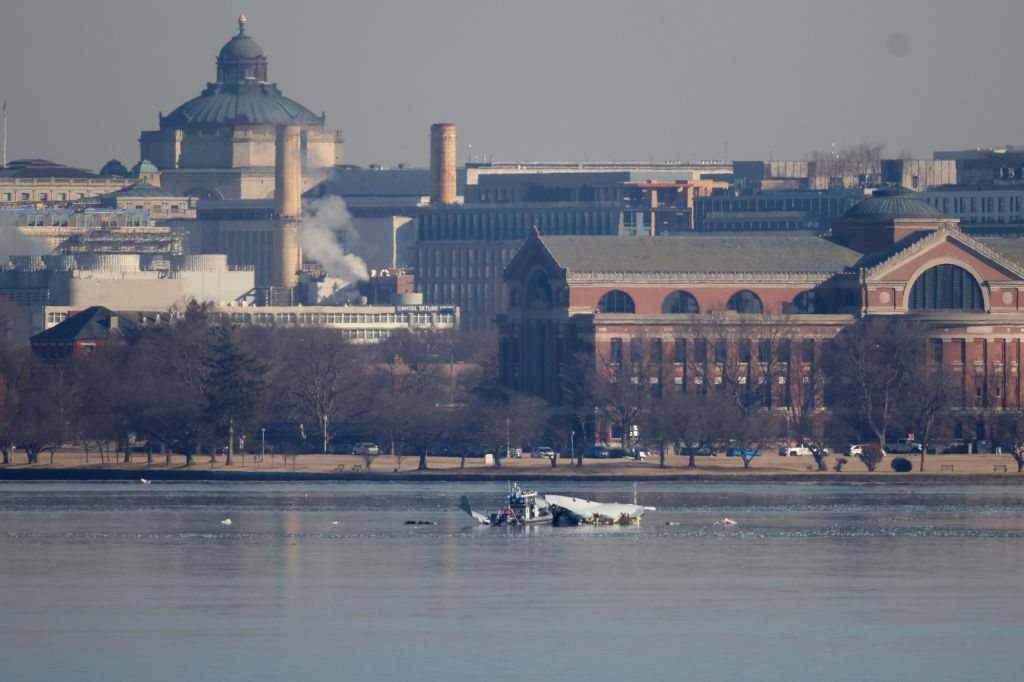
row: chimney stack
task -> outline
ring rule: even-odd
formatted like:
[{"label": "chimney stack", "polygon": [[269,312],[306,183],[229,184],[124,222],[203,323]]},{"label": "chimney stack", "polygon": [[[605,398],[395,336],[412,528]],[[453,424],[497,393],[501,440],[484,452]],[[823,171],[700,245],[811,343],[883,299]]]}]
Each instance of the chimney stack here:
[{"label": "chimney stack", "polygon": [[431,151],[430,156],[431,204],[455,204],[457,191],[456,174],[456,129],[454,124],[448,123],[436,123],[431,126]]},{"label": "chimney stack", "polygon": [[301,223],[301,127],[281,125],[277,127],[275,169],[275,212],[274,249],[272,282],[274,286],[292,288],[298,284],[298,272],[301,268],[301,254],[298,244],[298,230]]}]

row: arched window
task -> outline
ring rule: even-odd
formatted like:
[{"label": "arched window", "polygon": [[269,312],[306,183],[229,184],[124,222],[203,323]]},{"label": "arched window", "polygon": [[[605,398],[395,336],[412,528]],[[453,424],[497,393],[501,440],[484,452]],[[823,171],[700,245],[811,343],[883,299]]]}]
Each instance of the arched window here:
[{"label": "arched window", "polygon": [[980,286],[971,274],[963,268],[952,264],[941,264],[926,270],[915,282],[911,290],[908,305],[911,310],[934,309],[984,310],[984,301]]},{"label": "arched window", "polygon": [[635,313],[635,306],[631,297],[623,291],[618,290],[614,290],[605,294],[601,299],[598,305],[599,312],[604,313]]},{"label": "arched window", "polygon": [[662,313],[678,314],[683,313],[699,313],[699,307],[697,301],[692,295],[685,291],[675,291],[668,296],[663,303],[662,308]]},{"label": "arched window", "polygon": [[759,296],[748,290],[743,290],[734,294],[727,303],[727,309],[733,311],[740,313],[760,314],[763,313],[763,306]]},{"label": "arched window", "polygon": [[816,291],[810,290],[802,292],[795,297],[792,302],[792,312],[796,314],[820,314],[826,312],[824,298]]}]

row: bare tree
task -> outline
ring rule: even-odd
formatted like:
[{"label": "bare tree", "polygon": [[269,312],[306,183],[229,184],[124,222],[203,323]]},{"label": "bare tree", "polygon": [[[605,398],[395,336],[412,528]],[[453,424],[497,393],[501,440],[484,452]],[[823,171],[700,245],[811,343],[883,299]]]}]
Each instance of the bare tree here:
[{"label": "bare tree", "polygon": [[919,471],[924,472],[925,456],[932,444],[941,416],[949,411],[956,390],[949,375],[943,371],[941,364],[931,365],[921,362],[912,369],[912,375],[905,398],[901,402],[901,410],[906,424],[916,435],[917,440],[921,445]]},{"label": "bare tree", "polygon": [[278,386],[283,389],[281,397],[300,421],[315,424],[320,436],[321,451],[326,453],[337,426],[347,421],[356,419],[367,412],[370,404],[369,363],[367,350],[344,339],[338,331],[321,328],[299,328],[284,332],[289,351],[280,364],[275,376]]},{"label": "bare tree", "polygon": [[628,340],[611,346],[607,354],[597,354],[598,368],[591,381],[591,395],[596,412],[605,418],[614,433],[619,433],[623,447],[631,446],[630,439],[637,429],[640,417],[660,395],[663,375],[661,340],[652,340],[643,335],[638,335]]},{"label": "bare tree", "polygon": [[15,440],[15,428],[18,422],[21,392],[26,389],[34,356],[27,346],[16,347],[0,342],[0,448],[4,464],[12,464],[12,454],[11,449]]},{"label": "bare tree", "polygon": [[66,426],[60,407],[53,402],[54,385],[56,380],[53,368],[37,364],[33,366],[21,391],[15,420],[12,426],[12,434],[16,445],[25,451],[29,464],[38,464],[41,451],[57,447],[62,443]]},{"label": "bare tree", "polygon": [[880,175],[883,144],[860,143],[849,147],[831,149],[827,151],[814,150],[807,156],[809,182],[811,189],[826,189],[859,186],[861,178],[866,176],[873,177]]},{"label": "bare tree", "polygon": [[826,471],[828,452],[826,438],[826,425],[828,418],[824,402],[825,375],[820,344],[814,338],[804,338],[799,341],[799,350],[795,349],[795,356],[789,368],[789,387],[790,399],[784,407],[786,419],[787,443],[795,441],[797,445],[807,447],[814,458],[819,471]]},{"label": "bare tree", "polygon": [[868,426],[884,452],[889,433],[898,420],[901,406],[913,384],[919,365],[923,363],[925,328],[918,322],[882,317],[869,317],[846,329],[834,338],[828,346],[825,361],[828,379],[828,394],[832,409]]},{"label": "bare tree", "polygon": [[769,314],[723,315],[710,315],[694,328],[693,351],[687,353],[687,373],[694,378],[692,388],[698,392],[717,393],[721,401],[724,437],[721,446],[737,448],[748,469],[755,454],[778,435],[781,410],[790,403],[789,370],[792,359],[792,327],[785,318]]},{"label": "bare tree", "polygon": [[1000,412],[993,420],[995,440],[1011,455],[1017,465],[1017,473],[1024,473],[1024,410],[1018,409],[1010,409]]}]

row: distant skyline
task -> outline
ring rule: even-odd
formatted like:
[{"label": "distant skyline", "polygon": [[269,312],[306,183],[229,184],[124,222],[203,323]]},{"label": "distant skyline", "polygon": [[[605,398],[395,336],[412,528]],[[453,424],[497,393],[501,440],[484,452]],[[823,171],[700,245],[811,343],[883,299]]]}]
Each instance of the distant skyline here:
[{"label": "distant skyline", "polygon": [[289,97],[326,116],[326,128],[344,132],[346,163],[427,166],[429,125],[444,121],[457,125],[459,165],[472,153],[475,160],[597,162],[804,159],[813,151],[864,143],[885,145],[884,155],[930,158],[934,151],[1024,143],[1020,122],[1024,104],[1018,35],[1024,27],[1024,3],[1014,0],[966,3],[943,0],[836,3],[805,1],[702,3],[656,0],[630,4],[576,0],[460,0],[355,2],[180,0],[174,3],[67,2],[54,0],[9,1],[0,20],[0,100],[7,101],[7,159],[40,158],[95,171],[113,157],[130,166],[139,160],[139,132],[158,129],[158,118],[195,96],[214,78],[216,53],[237,31],[237,16],[246,13],[248,31],[269,58],[269,78]]}]

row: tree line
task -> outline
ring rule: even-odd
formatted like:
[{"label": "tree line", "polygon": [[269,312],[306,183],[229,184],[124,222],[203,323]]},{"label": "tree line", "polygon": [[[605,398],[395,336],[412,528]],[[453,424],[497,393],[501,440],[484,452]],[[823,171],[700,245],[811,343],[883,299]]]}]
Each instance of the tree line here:
[{"label": "tree line", "polygon": [[237,448],[257,453],[267,445],[289,452],[331,452],[339,439],[356,437],[379,442],[383,452],[420,456],[423,467],[428,453],[449,452],[466,455],[481,444],[536,442],[543,437],[549,411],[542,401],[498,388],[491,339],[450,333],[415,335],[401,333],[376,344],[359,344],[328,328],[232,326],[213,320],[204,306],[194,303],[159,324],[143,327],[120,343],[98,345],[87,355],[71,355],[58,362],[43,361],[24,346],[10,345],[0,348],[0,450],[4,463],[11,463],[13,448],[25,453],[29,463],[38,463],[41,454],[75,442],[103,459],[115,456],[128,463],[143,450],[148,460],[173,453],[185,455],[187,465],[199,456],[225,455],[229,462]]},{"label": "tree line", "polygon": [[[637,336],[606,352],[582,347],[565,373],[561,404],[554,405],[500,386],[495,337],[450,332],[421,335],[402,333],[375,344],[354,343],[329,328],[232,326],[212,320],[203,305],[194,304],[161,324],[144,327],[121,343],[104,345],[57,363],[43,362],[24,347],[0,348],[0,452],[6,465],[14,447],[37,464],[42,453],[73,443],[129,463],[141,448],[147,460],[172,453],[184,454],[189,465],[199,456],[231,458],[238,449],[259,453],[266,443],[292,451],[332,452],[341,439],[360,438],[380,443],[382,453],[417,457],[423,469],[430,454],[468,456],[546,444],[575,455],[579,467],[586,444],[612,441],[655,451],[664,467],[666,454],[688,454],[690,467],[703,454],[734,448],[749,468],[758,452],[780,442],[808,447],[823,470],[826,450],[873,441],[861,456],[873,471],[889,439],[912,432],[924,446],[919,465],[936,441],[950,438],[957,422],[975,423],[980,415],[966,408],[967,376],[953,372],[933,354],[926,326],[898,319],[867,318],[829,339],[795,337],[792,324],[766,316],[755,324],[711,316],[671,350],[658,339]],[[986,422],[989,434],[1024,466],[1024,420],[1017,408],[990,411]]]}]

